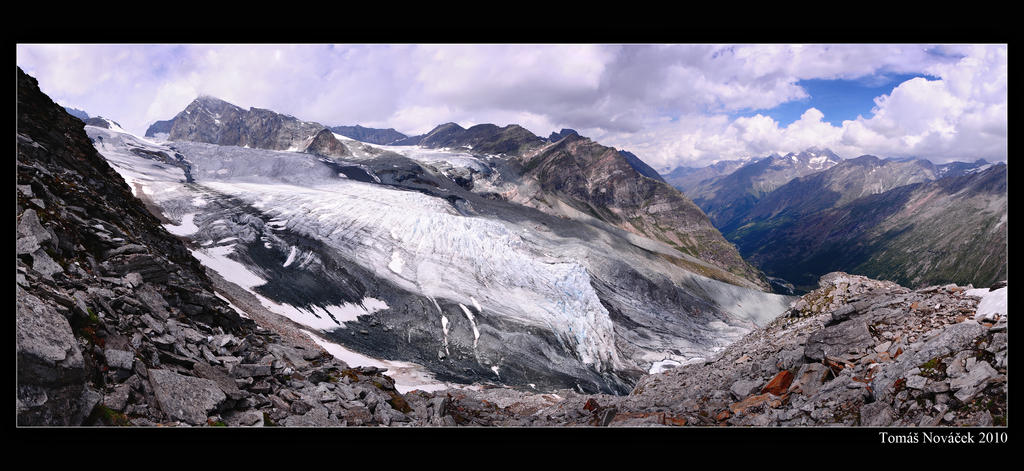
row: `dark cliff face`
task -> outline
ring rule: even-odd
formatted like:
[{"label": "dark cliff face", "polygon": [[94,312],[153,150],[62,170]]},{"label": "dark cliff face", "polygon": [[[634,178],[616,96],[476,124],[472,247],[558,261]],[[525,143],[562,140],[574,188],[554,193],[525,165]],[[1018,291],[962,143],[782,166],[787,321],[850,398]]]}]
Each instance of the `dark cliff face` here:
[{"label": "dark cliff face", "polygon": [[412,420],[407,414],[413,412],[391,380],[376,368],[350,368],[271,315],[250,306],[249,313],[276,329],[268,330],[241,316],[214,292],[211,279],[181,240],[171,235],[92,145],[81,121],[66,113],[39,90],[37,81],[18,70],[16,301],[17,424],[25,426],[56,425],[270,425],[325,426],[380,424]]},{"label": "dark cliff face", "polygon": [[24,425],[73,425],[85,421],[96,404],[99,386],[94,383],[104,367],[102,352],[105,341],[114,341],[97,312],[106,312],[108,323],[116,311],[125,312],[132,304],[141,304],[134,295],[113,296],[102,280],[120,280],[130,273],[141,289],[170,303],[172,310],[237,333],[243,328],[242,319],[212,294],[205,272],[180,241],[166,231],[121,178],[94,149],[79,120],[68,114],[40,91],[36,80],[18,70],[17,177],[17,204],[18,228],[17,255],[18,423]]}]

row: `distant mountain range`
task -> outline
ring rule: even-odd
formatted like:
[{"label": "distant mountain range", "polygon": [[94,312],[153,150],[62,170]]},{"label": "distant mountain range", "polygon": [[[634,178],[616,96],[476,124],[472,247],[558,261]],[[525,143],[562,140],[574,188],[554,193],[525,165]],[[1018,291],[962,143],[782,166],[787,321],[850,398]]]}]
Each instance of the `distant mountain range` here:
[{"label": "distant mountain range", "polygon": [[90,118],[89,114],[82,110],[65,106],[64,109],[66,111],[71,115],[75,117],[84,122]]},{"label": "distant mountain range", "polygon": [[[895,281],[907,285],[954,282],[984,285],[1005,277],[1005,164],[994,166],[983,160],[936,165],[923,159],[883,159],[867,155],[843,161],[826,149],[809,149],[801,153],[755,159],[725,173],[739,161],[721,162],[707,169],[678,170],[666,175],[704,210],[729,241],[734,242],[743,256],[770,276],[784,278],[803,290],[815,288],[819,275],[838,270]],[[948,218],[948,214],[959,214],[957,221]],[[966,237],[957,243],[953,234]],[[709,176],[699,180],[688,175]],[[975,258],[978,253],[987,254],[983,259]]]}]

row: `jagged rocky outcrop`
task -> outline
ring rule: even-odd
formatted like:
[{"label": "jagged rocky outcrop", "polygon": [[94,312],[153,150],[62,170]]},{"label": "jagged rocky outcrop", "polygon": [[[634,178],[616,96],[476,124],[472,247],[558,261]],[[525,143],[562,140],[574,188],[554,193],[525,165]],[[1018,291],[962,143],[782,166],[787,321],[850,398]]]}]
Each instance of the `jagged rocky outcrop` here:
[{"label": "jagged rocky outcrop", "polygon": [[336,126],[330,127],[331,131],[340,135],[363,142],[368,143],[382,145],[390,145],[398,141],[408,138],[406,135],[391,128],[386,129],[368,128],[358,125],[353,126]]},{"label": "jagged rocky outcrop", "polygon": [[561,139],[570,135],[574,134],[578,134],[578,132],[572,129],[564,128],[558,132],[553,132],[548,136],[548,141],[552,142],[556,142]]},{"label": "jagged rocky outcrop", "polygon": [[[666,372],[643,377],[628,396],[584,395],[566,391],[545,395],[508,391],[479,391],[447,392],[459,423],[494,425],[689,426],[976,426],[1006,425],[1007,401],[1007,323],[1004,284],[988,289],[972,289],[951,284],[911,290],[892,283],[836,272],[821,277],[820,288],[794,302],[789,314],[750,334],[709,361],[677,367]],[[995,302],[979,310],[979,298],[986,304],[991,297]]]},{"label": "jagged rocky outcrop", "polygon": [[409,410],[389,379],[376,369],[351,369],[299,335],[269,331],[239,314],[215,293],[203,267],[191,256],[182,241],[168,233],[92,145],[79,122],[40,92],[36,81],[18,69],[16,303],[17,423],[24,426],[101,424],[108,425],[355,425],[409,420],[404,412]]},{"label": "jagged rocky outcrop", "polygon": [[302,121],[294,117],[259,108],[245,109],[211,96],[200,96],[172,119],[169,127],[162,121],[156,123],[147,130],[147,136],[167,131],[169,140],[201,142],[227,146],[236,146],[275,150],[286,150],[316,153],[329,157],[338,157],[350,155],[350,151],[336,139],[327,127],[318,123]]}]

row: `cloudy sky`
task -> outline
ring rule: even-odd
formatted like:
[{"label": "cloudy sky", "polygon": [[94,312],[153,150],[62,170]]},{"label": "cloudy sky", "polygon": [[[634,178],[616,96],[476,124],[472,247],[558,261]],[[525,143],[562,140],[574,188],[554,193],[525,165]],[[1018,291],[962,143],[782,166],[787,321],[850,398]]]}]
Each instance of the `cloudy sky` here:
[{"label": "cloudy sky", "polygon": [[170,119],[201,93],[213,95],[243,107],[266,108],[324,124],[394,128],[408,135],[424,133],[441,123],[520,125],[543,137],[562,128],[571,128],[604,144],[633,152],[660,171],[708,164],[717,160],[797,151],[813,146],[828,147],[846,159],[869,153],[882,157],[920,157],[939,162],[982,159],[1005,162],[1007,153],[1007,45],[780,45],[613,45],[563,44],[415,45],[92,45],[18,44],[17,62],[58,103],[110,118],[139,135],[155,120]]}]

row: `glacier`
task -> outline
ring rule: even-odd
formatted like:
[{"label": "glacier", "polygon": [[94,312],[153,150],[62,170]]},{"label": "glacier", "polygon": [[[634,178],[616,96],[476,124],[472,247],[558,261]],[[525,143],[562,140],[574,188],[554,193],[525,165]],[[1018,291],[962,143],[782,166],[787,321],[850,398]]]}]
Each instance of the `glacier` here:
[{"label": "glacier", "polygon": [[[571,386],[589,392],[627,393],[640,374],[705,358],[785,311],[791,298],[735,286],[692,273],[666,260],[666,254],[677,253],[663,244],[590,220],[549,214],[489,195],[496,182],[514,181],[515,175],[505,175],[500,157],[414,147],[374,146],[342,137],[354,155],[346,159],[322,157],[298,152],[265,150],[179,141],[166,142],[143,139],[123,131],[85,126],[96,147],[141,198],[156,209],[170,231],[189,241],[192,252],[207,268],[255,295],[266,308],[304,326],[317,341],[351,357],[392,363],[420,379],[412,382],[427,388],[425,370],[439,383],[492,383],[552,390]],[[456,178],[474,179],[480,182],[473,191]]]}]

